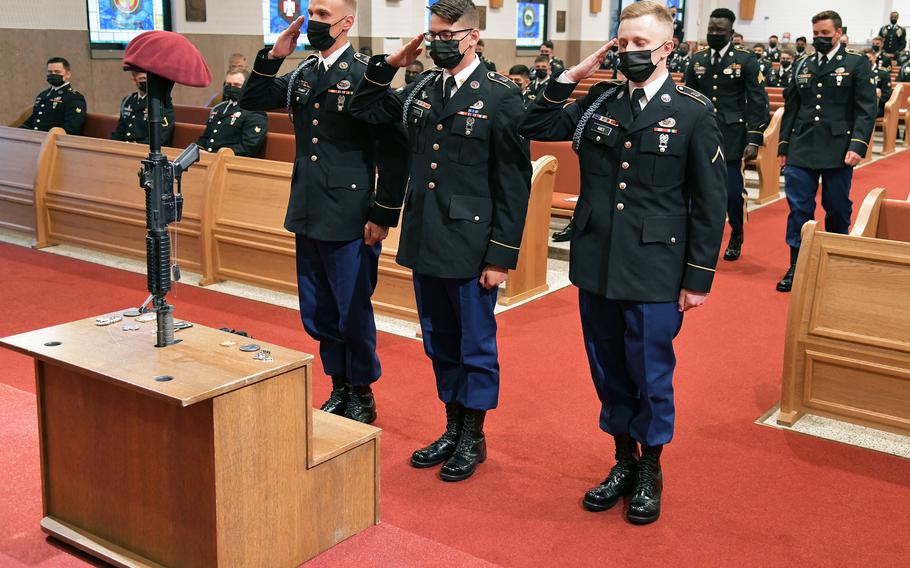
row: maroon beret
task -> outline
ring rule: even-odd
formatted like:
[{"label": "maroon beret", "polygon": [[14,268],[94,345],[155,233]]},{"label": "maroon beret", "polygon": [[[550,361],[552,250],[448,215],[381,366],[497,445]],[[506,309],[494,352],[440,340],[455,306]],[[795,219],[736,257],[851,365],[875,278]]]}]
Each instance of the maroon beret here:
[{"label": "maroon beret", "polygon": [[195,87],[206,87],[212,82],[212,75],[204,58],[195,46],[182,35],[167,31],[151,31],[140,34],[128,44],[123,57],[123,69],[152,73],[179,84]]}]

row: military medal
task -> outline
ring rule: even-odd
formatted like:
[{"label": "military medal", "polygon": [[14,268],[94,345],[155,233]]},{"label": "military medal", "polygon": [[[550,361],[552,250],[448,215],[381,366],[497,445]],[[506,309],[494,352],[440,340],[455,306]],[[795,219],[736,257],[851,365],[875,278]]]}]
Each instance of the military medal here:
[{"label": "military medal", "polygon": [[477,81],[475,80],[470,83],[470,87],[473,89],[479,89],[480,85],[481,84]]},{"label": "military medal", "polygon": [[475,122],[475,118],[472,116],[468,116],[467,120],[466,118],[465,135],[467,136],[471,135]]},{"label": "military medal", "polygon": [[479,110],[483,108],[484,107],[484,103],[481,99],[473,104],[469,107],[470,109]]},{"label": "military medal", "polygon": [[260,350],[252,359],[257,360],[268,362],[270,362],[274,360],[269,350]]},{"label": "military medal", "polygon": [[611,126],[619,126],[619,123],[615,119],[597,114],[592,115],[592,117],[595,121],[602,122]]},{"label": "military medal", "polygon": [[343,80],[338,83],[337,82],[336,88],[340,90],[346,90],[350,89],[351,85],[351,82],[347,80]]},{"label": "military medal", "polygon": [[659,139],[659,150],[661,153],[666,152],[669,140],[669,134],[665,133],[661,133]]},{"label": "military medal", "polygon": [[349,64],[346,62],[343,61],[339,63],[339,68],[343,70],[349,69],[348,68]]},{"label": "military medal", "polygon": [[676,121],[674,118],[670,117],[659,122],[659,126],[666,128],[671,128],[676,125]]},{"label": "military medal", "polygon": [[671,102],[671,98],[669,94],[663,94],[661,97],[661,101],[665,103],[667,103]]},{"label": "military medal", "polygon": [[727,68],[723,70],[723,74],[728,75],[732,75],[733,73],[733,69],[732,69],[728,67],[729,68]]}]

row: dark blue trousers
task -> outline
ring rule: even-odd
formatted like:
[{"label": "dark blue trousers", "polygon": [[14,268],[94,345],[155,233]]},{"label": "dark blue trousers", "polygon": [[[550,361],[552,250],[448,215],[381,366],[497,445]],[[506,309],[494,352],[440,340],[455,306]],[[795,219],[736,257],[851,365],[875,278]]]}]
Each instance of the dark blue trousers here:
[{"label": "dark blue trousers", "polygon": [[853,171],[852,167],[846,166],[838,168],[816,170],[787,165],[784,170],[786,194],[790,210],[787,222],[786,241],[789,246],[799,249],[801,242],[801,229],[806,222],[815,218],[816,198],[820,177],[822,188],[822,205],[825,210],[825,231],[835,233],[848,234],[852,211],[852,202],[849,197]]},{"label": "dark blue trousers", "polygon": [[600,420],[601,429],[613,435],[628,434],[641,443],[648,445],[662,445],[670,442],[673,436],[675,411],[672,379],[676,361],[673,342],[682,325],[683,315],[678,311],[676,302],[646,303],[612,300],[580,289],[579,303],[586,350],[596,390],[602,405]]},{"label": "dark blue trousers", "polygon": [[496,338],[497,326],[494,314],[498,289],[485,290],[480,284],[478,277],[463,279],[449,279],[420,275],[415,272],[413,278],[416,298],[425,351],[433,364],[439,398],[445,403],[458,402],[469,409],[486,410],[497,408],[500,377]]},{"label": "dark blue trousers", "polygon": [[741,160],[730,160],[726,161],[727,171],[727,212],[729,224],[734,231],[742,231],[746,214],[746,208],[745,201],[746,195],[743,177],[743,161]]},{"label": "dark blue trousers", "polygon": [[301,319],[308,334],[319,342],[321,360],[326,374],[333,377],[346,377],[353,386],[367,386],[379,379],[381,373],[380,363],[376,351],[376,330],[371,298],[377,282],[378,266],[381,244],[368,248],[361,239],[348,242],[322,241],[296,235],[296,262]]}]

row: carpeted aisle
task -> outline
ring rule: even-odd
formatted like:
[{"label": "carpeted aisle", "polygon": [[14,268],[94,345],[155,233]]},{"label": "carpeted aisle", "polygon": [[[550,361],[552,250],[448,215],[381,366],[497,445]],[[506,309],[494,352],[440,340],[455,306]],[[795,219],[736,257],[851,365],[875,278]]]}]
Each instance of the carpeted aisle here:
[{"label": "carpeted aisle", "polygon": [[[756,212],[749,223],[743,259],[737,263],[723,263],[707,305],[687,315],[678,343],[677,436],[664,457],[666,489],[663,518],[655,525],[634,528],[623,520],[621,508],[595,515],[581,510],[580,495],[609,471],[612,451],[610,439],[596,428],[598,409],[581,341],[575,288],[566,289],[500,316],[500,349],[504,381],[500,408],[487,419],[490,457],[475,477],[461,484],[444,484],[436,478],[437,470],[415,470],[406,464],[411,451],[440,433],[442,406],[436,399],[430,366],[419,342],[383,334],[378,342],[385,375],[376,388],[382,430],[382,524],[335,547],[307,566],[620,566],[634,563],[640,566],[902,566],[910,555],[910,461],[753,424],[778,399],[788,296],[773,290],[789,255],[783,237],[787,206],[780,202]],[[9,245],[0,245],[0,337],[140,303],[144,296],[144,277]],[[0,566],[71,566],[85,564],[47,543],[39,530],[40,504],[32,368],[29,359],[0,351],[0,469],[4,483],[0,495]],[[179,317],[207,325],[243,328],[259,338],[314,353],[315,345],[301,330],[297,312],[179,285],[174,301]],[[855,209],[869,190],[910,174],[910,153],[903,153],[856,171],[854,182]],[[317,370],[315,392],[321,400],[329,389]]]}]

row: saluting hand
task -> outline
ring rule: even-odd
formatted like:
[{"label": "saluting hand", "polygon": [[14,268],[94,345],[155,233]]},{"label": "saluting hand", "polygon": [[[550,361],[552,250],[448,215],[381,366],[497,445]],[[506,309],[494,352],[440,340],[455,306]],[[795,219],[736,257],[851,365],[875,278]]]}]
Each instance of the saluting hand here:
[{"label": "saluting hand", "polygon": [[386,61],[388,65],[399,68],[406,67],[418,59],[416,58],[422,53],[423,49],[424,35],[420,34],[412,39],[407,44],[403,46],[394,53],[388,56]]},{"label": "saluting hand", "polygon": [[678,301],[678,311],[682,313],[689,310],[703,305],[707,298],[707,293],[692,291],[694,290],[682,289]]},{"label": "saluting hand", "polygon": [[284,59],[296,50],[298,39],[301,34],[301,28],[305,18],[300,16],[285,30],[278,37],[272,49],[268,54],[268,59]]},{"label": "saluting hand", "polygon": [[367,246],[373,246],[387,238],[389,232],[389,228],[377,225],[372,222],[367,222],[364,228],[364,241]]},{"label": "saluting hand", "polygon": [[593,75],[600,67],[603,63],[607,53],[617,42],[616,37],[602,46],[599,50],[592,54],[575,66],[565,72],[565,78],[571,82],[576,83]]},{"label": "saluting hand", "polygon": [[480,284],[487,290],[497,287],[506,281],[508,269],[496,266],[487,265],[480,278]]}]

